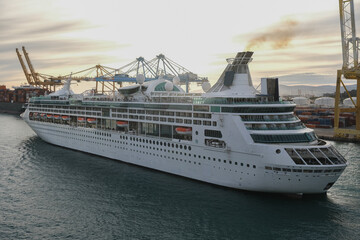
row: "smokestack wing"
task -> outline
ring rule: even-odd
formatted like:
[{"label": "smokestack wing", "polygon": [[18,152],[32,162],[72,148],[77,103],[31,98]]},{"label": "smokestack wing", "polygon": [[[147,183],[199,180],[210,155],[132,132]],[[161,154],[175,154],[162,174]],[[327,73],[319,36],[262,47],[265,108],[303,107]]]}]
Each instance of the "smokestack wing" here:
[{"label": "smokestack wing", "polygon": [[[253,88],[249,69],[247,64],[252,61],[252,56],[254,52],[247,51],[245,52],[238,52],[235,58],[231,58],[227,59],[228,64],[218,80],[213,86],[207,93],[224,92],[230,93],[231,92],[243,92],[238,89],[234,89],[234,85],[239,85],[238,78],[240,73],[247,76],[243,76],[241,82],[248,82],[248,86]],[[243,79],[244,77],[248,80]],[[235,87],[239,88],[240,86]],[[238,77],[236,78],[236,74]],[[240,85],[244,85],[242,83]],[[247,88],[246,86],[243,87]],[[227,91],[232,90],[233,91]]]}]

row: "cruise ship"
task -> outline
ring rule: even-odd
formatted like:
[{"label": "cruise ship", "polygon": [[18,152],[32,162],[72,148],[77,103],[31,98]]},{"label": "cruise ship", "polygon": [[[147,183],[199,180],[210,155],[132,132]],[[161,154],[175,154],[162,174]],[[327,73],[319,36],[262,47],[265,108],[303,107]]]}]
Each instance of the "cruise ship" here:
[{"label": "cruise ship", "polygon": [[211,87],[207,84],[203,84],[204,93],[186,93],[179,85],[179,79],[175,77],[172,82],[162,78],[144,83],[144,75],[137,75],[138,84],[119,88],[117,92],[111,95],[75,94],[70,90],[70,79],[63,88],[47,96],[31,98],[22,117],[41,139],[52,144],[93,154],[221,186],[250,191],[293,194],[319,194],[326,193],[338,179],[347,165],[346,160],[330,143],[317,138],[313,130],[306,127],[293,113],[296,104],[279,99],[278,78],[261,78],[261,91],[257,90],[253,85],[248,65],[252,59],[253,52],[239,52],[235,58],[227,59],[228,64],[217,82]]}]

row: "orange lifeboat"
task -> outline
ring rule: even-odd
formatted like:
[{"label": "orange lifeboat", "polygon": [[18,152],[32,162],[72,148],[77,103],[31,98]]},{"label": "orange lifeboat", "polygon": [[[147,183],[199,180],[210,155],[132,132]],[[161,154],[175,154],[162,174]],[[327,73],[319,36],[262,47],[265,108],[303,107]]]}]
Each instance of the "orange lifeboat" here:
[{"label": "orange lifeboat", "polygon": [[116,125],[119,127],[128,127],[128,125],[129,125],[127,121],[116,121]]},{"label": "orange lifeboat", "polygon": [[79,123],[85,123],[86,121],[84,117],[78,117],[77,120]]},{"label": "orange lifeboat", "polygon": [[60,115],[54,115],[54,119],[60,119],[61,118]]},{"label": "orange lifeboat", "polygon": [[192,128],[186,127],[176,127],[175,130],[178,134],[185,135],[191,135],[192,133]]},{"label": "orange lifeboat", "polygon": [[65,115],[61,117],[63,119],[61,120],[67,121],[71,118],[69,116],[65,116]]},{"label": "orange lifeboat", "polygon": [[94,118],[87,118],[87,122],[92,124],[96,123],[96,119]]},{"label": "orange lifeboat", "polygon": [[53,117],[53,115],[51,114],[47,114],[47,118],[50,119],[54,118]]}]

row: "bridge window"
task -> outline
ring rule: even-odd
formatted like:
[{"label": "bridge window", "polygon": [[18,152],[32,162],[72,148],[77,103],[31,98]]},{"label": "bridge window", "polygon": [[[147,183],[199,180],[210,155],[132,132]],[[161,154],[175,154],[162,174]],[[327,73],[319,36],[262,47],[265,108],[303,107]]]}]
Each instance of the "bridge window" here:
[{"label": "bridge window", "polygon": [[204,132],[204,135],[207,137],[209,137],[222,138],[222,134],[221,131],[214,130],[210,130],[206,129]]}]

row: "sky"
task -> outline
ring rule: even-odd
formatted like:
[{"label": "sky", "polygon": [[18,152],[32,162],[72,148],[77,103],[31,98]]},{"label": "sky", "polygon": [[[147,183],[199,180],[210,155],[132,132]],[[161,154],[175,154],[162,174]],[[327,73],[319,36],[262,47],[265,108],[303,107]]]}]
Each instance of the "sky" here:
[{"label": "sky", "polygon": [[[247,50],[255,52],[250,67],[254,85],[257,85],[262,77],[279,77],[280,84],[291,85],[307,84],[312,85],[334,85],[336,80],[336,70],[342,67],[341,43],[338,0],[303,0],[299,1],[277,0],[259,0],[255,1],[233,0],[212,1],[194,0],[171,1],[167,0],[103,0],[99,1],[59,0],[30,0],[26,1],[16,0],[0,0],[0,85],[17,86],[26,82],[15,49],[25,46],[34,67],[37,72],[55,76],[70,74],[99,64],[115,68],[123,66],[141,56],[149,60],[161,53],[200,76],[208,77],[211,84],[215,83],[226,65],[226,58],[234,57],[237,52]],[[356,18],[360,10],[360,1],[355,0],[355,12],[356,24],[360,25],[360,17]]]}]

